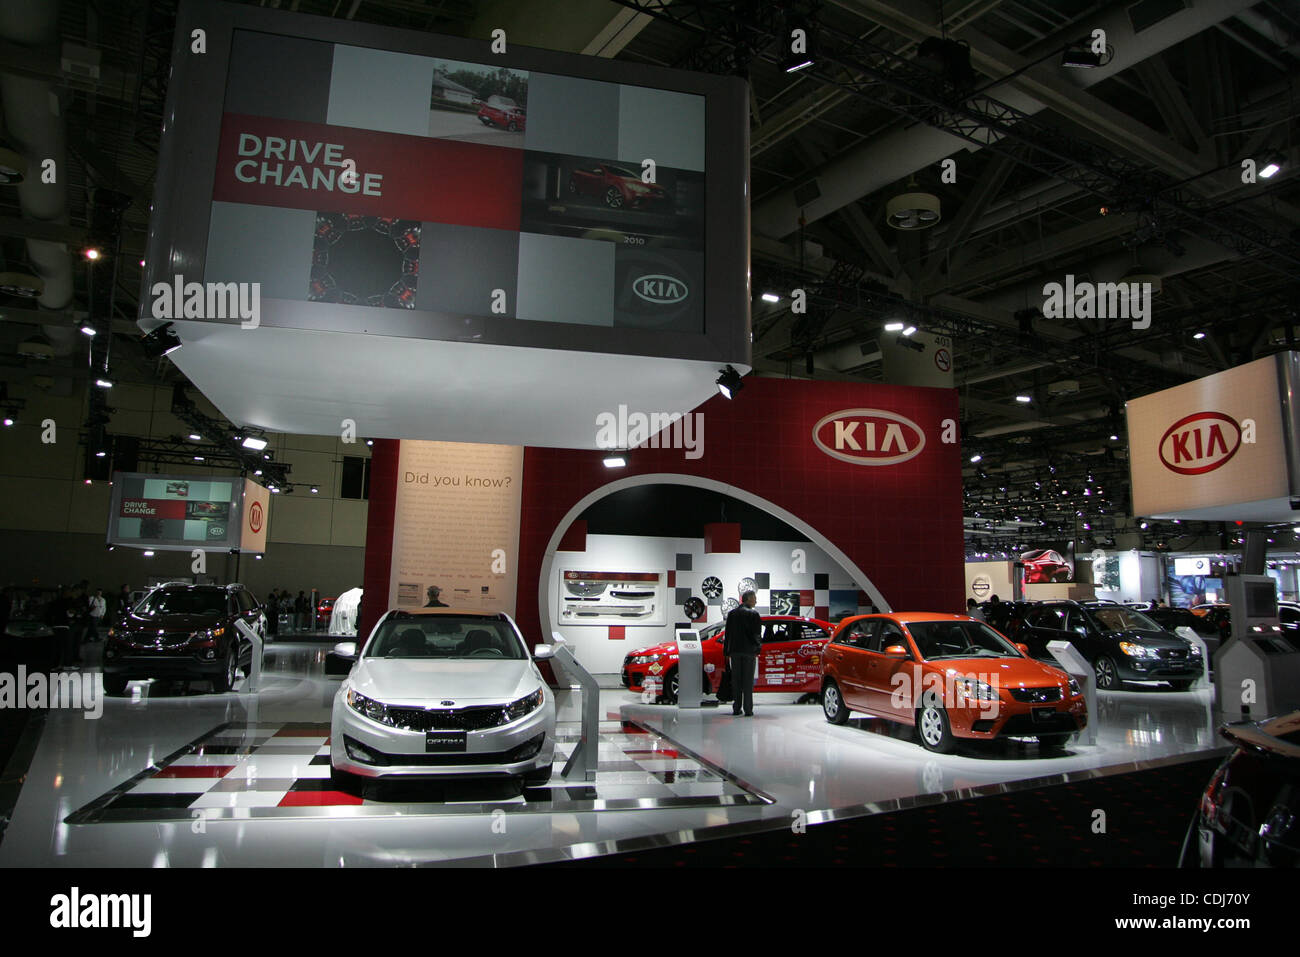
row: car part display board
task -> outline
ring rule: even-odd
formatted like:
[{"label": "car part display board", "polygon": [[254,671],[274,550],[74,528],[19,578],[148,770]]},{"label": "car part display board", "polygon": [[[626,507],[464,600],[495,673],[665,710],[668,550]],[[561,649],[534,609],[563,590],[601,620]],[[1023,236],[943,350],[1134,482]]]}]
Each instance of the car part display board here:
[{"label": "car part display board", "polygon": [[661,625],[665,623],[664,606],[666,601],[663,574],[658,572],[624,572],[565,569],[559,576],[559,592],[557,604],[560,624],[568,625]]}]

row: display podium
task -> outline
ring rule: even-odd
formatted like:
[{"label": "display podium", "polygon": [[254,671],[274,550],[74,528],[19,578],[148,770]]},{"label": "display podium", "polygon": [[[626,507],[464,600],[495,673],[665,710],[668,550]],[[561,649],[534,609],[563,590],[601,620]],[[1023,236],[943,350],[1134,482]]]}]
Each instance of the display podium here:
[{"label": "display podium", "polygon": [[696,631],[679,630],[676,634],[678,650],[678,681],[677,704],[678,708],[697,709],[702,706],[703,694],[702,684],[703,666],[703,655],[702,644]]},{"label": "display podium", "polygon": [[1284,639],[1277,614],[1276,583],[1268,575],[1228,575],[1223,582],[1232,611],[1232,637],[1219,648],[1214,659],[1219,708],[1224,715],[1256,720],[1300,708],[1300,653]]},{"label": "display podium", "polygon": [[263,664],[264,651],[262,637],[250,626],[243,619],[235,621],[235,626],[253,645],[252,663],[250,667],[250,673],[243,691],[247,693],[255,693],[259,687]]},{"label": "display podium", "polygon": [[1079,744],[1097,745],[1097,723],[1099,716],[1095,683],[1095,671],[1083,655],[1068,641],[1055,640],[1048,643],[1047,648],[1059,663],[1063,670],[1078,681],[1085,697],[1088,715],[1088,721],[1085,729],[1080,733]]},{"label": "display podium", "polygon": [[561,777],[567,780],[595,781],[598,766],[600,703],[600,690],[596,679],[580,665],[567,646],[567,641],[559,632],[552,632],[552,654],[550,658],[553,666],[558,665],[561,674],[556,677],[566,684],[576,682],[581,691],[582,699],[580,738],[573,752],[561,772]]}]

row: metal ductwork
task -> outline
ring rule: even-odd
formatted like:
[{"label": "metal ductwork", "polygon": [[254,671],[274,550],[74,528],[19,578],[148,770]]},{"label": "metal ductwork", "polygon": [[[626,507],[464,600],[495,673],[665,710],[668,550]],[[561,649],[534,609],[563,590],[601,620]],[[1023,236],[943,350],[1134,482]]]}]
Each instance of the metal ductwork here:
[{"label": "metal ductwork", "polygon": [[[830,162],[813,177],[819,195],[802,206],[795,199],[796,190],[802,195],[809,181],[803,179],[755,204],[752,211],[753,230],[758,234],[780,238],[797,231],[801,213],[809,224],[959,151],[978,148],[966,140],[922,124],[881,137]],[[1086,31],[1081,25],[1068,28],[1068,34],[1049,38],[1024,55],[1029,61],[1097,27],[1105,29],[1116,56],[1106,66],[1090,69],[1058,71],[1081,88],[1087,88],[1252,7],[1256,0],[1202,0],[1174,13],[1136,33],[1129,15],[1130,3],[1120,4],[1089,20]],[[1019,89],[1014,80],[988,90],[991,97],[1031,115],[1044,110],[1045,104]]]},{"label": "metal ductwork", "polygon": [[[6,134],[11,146],[25,156],[30,167],[27,179],[16,187],[23,219],[66,225],[68,221],[68,170],[64,120],[56,88],[50,81],[0,72],[0,103],[3,107]],[[61,4],[55,0],[7,0],[0,8],[0,38],[18,45],[56,50],[59,43],[58,23]],[[44,280],[44,291],[37,301],[41,307],[54,310],[66,309],[73,300],[72,258],[65,244],[29,238],[26,242],[27,255],[37,274]],[[71,354],[77,348],[76,330],[65,324],[49,324],[42,328],[59,355]],[[54,159],[58,176],[54,185],[41,182],[41,163],[46,159]]]}]

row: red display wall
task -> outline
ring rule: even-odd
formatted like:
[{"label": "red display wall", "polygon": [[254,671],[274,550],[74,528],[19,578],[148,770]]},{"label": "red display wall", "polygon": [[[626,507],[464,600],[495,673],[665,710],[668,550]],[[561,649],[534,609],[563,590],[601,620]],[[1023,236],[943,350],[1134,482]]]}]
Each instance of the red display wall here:
[{"label": "red display wall", "polygon": [[[894,610],[964,611],[964,551],[962,530],[960,445],[942,441],[945,420],[959,421],[955,390],[749,377],[733,401],[716,396],[696,410],[703,415],[703,456],[690,460],[683,449],[635,449],[627,454],[626,468],[606,469],[601,451],[525,448],[520,525],[519,586],[515,618],[531,644],[545,640],[551,630],[539,621],[540,574],[546,546],[567,512],[587,494],[616,480],[641,474],[668,473],[699,476],[740,488],[796,515],[844,552],[864,572]],[[833,413],[870,409],[898,415],[920,427],[926,440],[919,454],[893,465],[864,465],[830,456],[813,439],[814,426]],[[364,586],[366,595],[386,595],[391,557],[393,500],[398,442],[375,441]],[[381,610],[364,601],[360,634],[367,634]],[[824,443],[833,447],[834,427],[826,424],[820,431]],[[865,424],[851,434],[858,444],[865,445]],[[907,443],[915,448],[914,434],[903,422]],[[883,419],[876,443],[885,441]]]}]

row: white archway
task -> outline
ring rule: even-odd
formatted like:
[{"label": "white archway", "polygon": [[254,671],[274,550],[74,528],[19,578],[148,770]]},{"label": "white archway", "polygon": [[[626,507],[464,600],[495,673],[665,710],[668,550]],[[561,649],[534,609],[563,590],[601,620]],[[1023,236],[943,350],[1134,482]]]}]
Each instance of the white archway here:
[{"label": "white archway", "polygon": [[652,484],[677,484],[695,487],[725,494],[768,512],[804,534],[810,542],[819,546],[847,572],[851,575],[857,587],[866,593],[877,610],[890,611],[890,607],[865,573],[839,548],[801,519],[771,502],[746,490],[701,476],[673,473],[651,473],[618,479],[594,490],[575,503],[559,523],[549,539],[541,565],[539,597],[539,621],[546,631],[541,640],[548,641],[554,625],[550,604],[550,583],[557,547],[566,530],[592,503],[623,489]]}]

